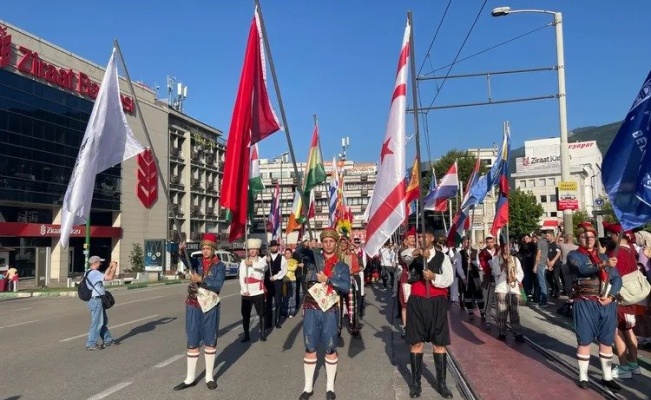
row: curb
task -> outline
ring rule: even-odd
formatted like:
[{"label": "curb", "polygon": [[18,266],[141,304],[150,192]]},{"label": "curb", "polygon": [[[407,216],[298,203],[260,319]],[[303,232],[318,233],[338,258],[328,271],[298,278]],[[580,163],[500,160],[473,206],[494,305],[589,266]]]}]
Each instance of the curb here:
[{"label": "curb", "polygon": [[[77,297],[77,290],[70,290],[68,291],[38,292],[30,292],[26,291],[22,292],[18,292],[0,293],[0,302],[8,300],[35,297]],[[130,284],[115,288],[107,287],[108,290],[114,291],[135,290],[150,287],[164,286],[184,283],[186,280],[172,280],[170,281],[151,283],[138,283]]]}]

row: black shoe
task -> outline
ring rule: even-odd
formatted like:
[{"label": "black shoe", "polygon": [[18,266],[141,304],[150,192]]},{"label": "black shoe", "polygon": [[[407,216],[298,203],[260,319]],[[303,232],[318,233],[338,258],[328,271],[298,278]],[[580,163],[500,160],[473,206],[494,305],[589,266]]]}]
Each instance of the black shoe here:
[{"label": "black shoe", "polygon": [[621,388],[621,386],[613,380],[606,380],[602,379],[601,382],[602,385],[612,390],[620,390]]},{"label": "black shoe", "polygon": [[336,399],[336,395],[334,391],[327,391],[326,396],[326,400],[334,400]]},{"label": "black shoe", "polygon": [[267,341],[266,334],[266,332],[265,331],[261,331],[260,334],[260,341],[265,342]]},{"label": "black shoe", "polygon": [[313,391],[311,392],[302,392],[300,396],[299,395],[299,400],[307,400],[313,395]]},{"label": "black shoe", "polygon": [[217,388],[217,385],[215,381],[213,380],[210,381],[206,383],[208,389],[213,390]]},{"label": "black shoe", "polygon": [[506,341],[506,335],[499,334],[501,335],[498,335],[497,339],[501,341]]},{"label": "black shoe", "polygon": [[276,329],[280,329],[281,327],[281,326],[278,322],[275,326]]},{"label": "black shoe", "polygon": [[515,341],[519,343],[525,343],[525,339],[523,335],[521,334],[515,336]]},{"label": "black shoe", "polygon": [[242,343],[246,343],[250,341],[250,337],[247,335],[245,335],[241,340],[240,342]]},{"label": "black shoe", "polygon": [[589,387],[589,382],[587,381],[581,380],[583,381],[579,381],[578,386],[579,388],[584,389],[588,389]]},{"label": "black shoe", "polygon": [[453,394],[452,393],[447,387],[446,383],[444,382],[439,382],[441,383],[437,383],[437,390],[438,392],[443,398],[448,399],[453,398]]},{"label": "black shoe", "polygon": [[442,354],[434,353],[434,361],[436,373],[436,379],[437,383],[436,389],[439,394],[444,398],[453,398],[453,394],[451,392],[447,387],[446,383],[447,365],[447,354],[445,353]]},{"label": "black shoe", "polygon": [[187,385],[184,381],[173,388],[174,391],[178,391],[186,389],[190,387],[195,386],[195,384],[197,383],[193,382]]}]

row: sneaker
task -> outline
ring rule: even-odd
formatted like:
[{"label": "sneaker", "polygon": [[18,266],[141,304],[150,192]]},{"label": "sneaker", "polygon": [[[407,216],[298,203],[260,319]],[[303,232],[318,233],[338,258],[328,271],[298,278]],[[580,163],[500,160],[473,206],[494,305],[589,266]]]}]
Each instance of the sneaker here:
[{"label": "sneaker", "polygon": [[616,379],[628,379],[632,378],[632,373],[628,366],[615,365],[612,369],[612,377]]},{"label": "sneaker", "polygon": [[640,366],[636,363],[637,364],[633,364],[629,363],[628,367],[632,374],[635,375],[641,375],[641,370]]},{"label": "sneaker", "polygon": [[102,345],[97,345],[96,343],[96,345],[88,347],[86,347],[86,350],[89,351],[94,351],[103,350],[104,348],[104,346]]},{"label": "sneaker", "polygon": [[114,340],[113,341],[106,343],[104,343],[104,347],[118,346],[122,343],[121,342]]}]

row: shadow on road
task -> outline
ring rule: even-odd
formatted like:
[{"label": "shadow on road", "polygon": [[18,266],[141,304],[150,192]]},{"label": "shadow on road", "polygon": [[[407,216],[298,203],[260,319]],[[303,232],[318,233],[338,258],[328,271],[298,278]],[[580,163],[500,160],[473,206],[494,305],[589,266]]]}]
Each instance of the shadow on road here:
[{"label": "shadow on road", "polygon": [[[218,355],[215,361],[215,365],[220,367],[215,374],[214,372],[214,380],[217,382],[220,377],[225,374],[228,369],[239,360],[246,351],[251,347],[251,343],[241,343],[239,337],[221,350]],[[197,379],[200,380],[205,377],[206,371],[204,370]]]},{"label": "shadow on road", "polygon": [[19,396],[11,396],[4,399],[2,400],[16,400],[21,398],[21,396],[17,395]]},{"label": "shadow on road", "polygon": [[122,337],[114,339],[121,342],[133,337],[139,334],[150,332],[152,331],[159,325],[167,324],[177,319],[176,317],[167,317],[152,321],[136,327]]}]

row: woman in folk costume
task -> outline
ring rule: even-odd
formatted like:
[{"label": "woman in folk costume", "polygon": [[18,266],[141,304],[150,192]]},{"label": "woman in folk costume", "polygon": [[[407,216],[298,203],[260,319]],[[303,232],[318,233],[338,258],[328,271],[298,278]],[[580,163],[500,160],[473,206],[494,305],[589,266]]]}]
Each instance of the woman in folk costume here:
[{"label": "woman in folk costume", "polygon": [[502,243],[499,254],[489,261],[495,281],[495,291],[497,303],[497,314],[498,340],[506,341],[507,327],[507,318],[510,319],[516,342],[524,343],[524,338],[522,334],[521,329],[518,307],[520,296],[520,284],[524,277],[524,272],[518,258],[510,254],[510,247],[506,244]]},{"label": "woman in folk costume", "polygon": [[[190,269],[190,278],[191,282],[188,288],[188,295],[186,301],[187,366],[186,377],[184,381],[173,388],[175,390],[182,390],[195,385],[196,368],[200,352],[200,343],[203,342],[206,367],[205,381],[209,389],[214,389],[218,386],[214,380],[213,371],[215,362],[217,337],[219,326],[220,313],[219,294],[225,281],[226,269],[225,264],[214,254],[217,247],[217,240],[214,234],[206,233],[203,237],[201,243],[202,259],[196,261],[192,260],[192,265]],[[186,262],[184,255],[186,245],[182,243],[179,247],[183,262]]]},{"label": "woman in folk costume", "polygon": [[586,222],[579,225],[576,233],[579,240],[579,248],[568,253],[567,261],[579,281],[575,282],[573,295],[574,301],[573,309],[575,329],[578,343],[577,352],[579,371],[579,387],[586,389],[589,387],[588,374],[590,359],[590,345],[596,338],[599,343],[599,354],[602,370],[601,384],[612,390],[622,389],[620,385],[613,381],[611,368],[613,353],[612,349],[617,323],[617,311],[616,298],[622,286],[622,280],[616,268],[617,258],[608,256],[599,253],[596,247],[597,233],[591,223]]}]

